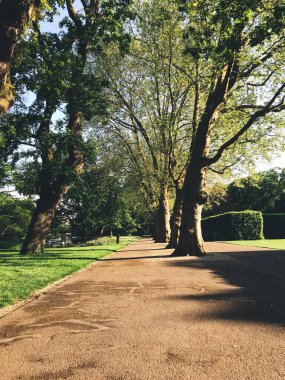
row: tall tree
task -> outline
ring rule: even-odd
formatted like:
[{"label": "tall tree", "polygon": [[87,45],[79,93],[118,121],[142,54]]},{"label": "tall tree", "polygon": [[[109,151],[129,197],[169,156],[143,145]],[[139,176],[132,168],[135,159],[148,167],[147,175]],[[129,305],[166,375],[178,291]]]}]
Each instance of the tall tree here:
[{"label": "tall tree", "polygon": [[[281,67],[281,63],[284,59],[284,44],[285,6],[278,0],[260,2],[243,0],[228,2],[223,0],[205,1],[199,0],[195,2],[181,1],[181,11],[185,15],[186,33],[186,50],[191,59],[195,59],[200,68],[201,75],[200,98],[200,113],[197,119],[189,164],[187,170],[183,188],[184,197],[180,240],[173,255],[205,255],[205,250],[201,228],[201,214],[203,205],[207,199],[207,194],[205,190],[205,175],[208,167],[219,161],[226,150],[243,138],[248,136],[259,128],[266,128],[270,122],[270,117],[284,110],[285,79]],[[214,144],[212,139],[220,128],[224,140],[221,144]]]},{"label": "tall tree", "polygon": [[[36,99],[28,110],[21,111],[21,106],[16,107],[17,114],[9,115],[6,125],[11,125],[19,129],[22,123],[23,129],[22,133],[26,132],[25,143],[32,146],[32,154],[39,159],[40,167],[38,182],[38,201],[21,252],[23,254],[35,252],[43,245],[56,209],[73,182],[74,178],[82,172],[83,160],[82,118],[88,119],[92,113],[96,112],[103,107],[99,95],[102,82],[92,73],[88,72],[87,65],[91,52],[93,58],[100,55],[102,45],[118,39],[122,45],[129,41],[124,29],[124,22],[131,14],[130,1],[126,0],[118,1],[109,0],[95,1],[80,1],[82,9],[78,9],[73,0],[66,0],[65,4],[68,15],[61,23],[62,28],[59,33],[42,33],[39,23],[33,22],[34,30],[29,41],[23,41],[23,56],[25,60],[19,68],[18,84],[22,89],[31,91],[36,94]],[[55,125],[53,117],[58,109],[64,113],[64,118]]]},{"label": "tall tree", "polygon": [[112,130],[118,137],[127,151],[137,173],[137,181],[141,183],[146,199],[147,204],[152,206],[154,210],[154,236],[156,242],[168,242],[170,238],[170,216],[168,199],[174,188],[178,191],[184,175],[188,155],[192,129],[189,119],[191,113],[189,100],[192,88],[192,80],[179,69],[184,66],[185,71],[191,70],[191,65],[186,60],[182,53],[182,27],[176,6],[165,1],[145,3],[137,8],[139,16],[133,26],[134,38],[129,54],[122,60],[119,55],[108,60],[104,67],[104,75],[109,82],[108,93],[111,104],[109,115],[108,131]]}]

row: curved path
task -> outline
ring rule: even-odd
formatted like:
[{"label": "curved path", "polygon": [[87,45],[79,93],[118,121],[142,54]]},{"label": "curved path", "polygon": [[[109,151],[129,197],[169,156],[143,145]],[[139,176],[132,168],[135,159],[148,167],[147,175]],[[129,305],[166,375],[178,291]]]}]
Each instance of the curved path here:
[{"label": "curved path", "polygon": [[149,239],[142,239],[103,260],[96,265],[70,278],[47,293],[1,319],[0,324],[0,379],[50,380],[63,379],[161,379],[222,380],[231,379],[270,380],[285,379],[285,251],[278,251],[218,243],[207,243],[209,254],[206,258],[169,258],[171,251],[163,249],[164,244],[155,244]]}]

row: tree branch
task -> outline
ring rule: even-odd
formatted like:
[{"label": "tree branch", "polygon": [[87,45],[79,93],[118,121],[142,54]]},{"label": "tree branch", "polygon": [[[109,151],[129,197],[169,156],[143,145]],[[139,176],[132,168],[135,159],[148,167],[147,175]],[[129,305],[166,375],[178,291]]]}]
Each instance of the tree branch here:
[{"label": "tree branch", "polygon": [[73,0],[66,0],[66,4],[69,16],[74,23],[76,27],[79,31],[81,31],[83,26],[81,22],[77,12],[75,10],[73,6]]},{"label": "tree branch", "polygon": [[276,92],[270,100],[263,108],[258,110],[254,113],[251,116],[245,125],[230,139],[219,148],[217,152],[212,158],[204,157],[204,167],[208,166],[218,161],[221,157],[224,151],[227,149],[238,140],[240,136],[241,136],[253,125],[255,121],[261,117],[262,117],[271,112],[274,112],[274,107],[272,107],[272,106],[275,101],[285,88],[285,83],[283,83]]}]

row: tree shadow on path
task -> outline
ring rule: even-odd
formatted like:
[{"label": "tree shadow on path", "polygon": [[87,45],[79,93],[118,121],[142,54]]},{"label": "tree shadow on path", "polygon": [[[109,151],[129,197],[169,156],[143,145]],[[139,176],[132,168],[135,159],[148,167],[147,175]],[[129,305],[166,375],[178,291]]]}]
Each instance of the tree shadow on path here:
[{"label": "tree shadow on path", "polygon": [[210,270],[216,275],[221,278],[234,287],[228,289],[218,288],[214,291],[208,288],[203,294],[176,295],[170,297],[176,300],[189,301],[200,301],[206,303],[209,307],[203,318],[210,319],[241,320],[265,323],[277,323],[283,326],[285,325],[285,251],[277,251],[269,250],[267,251],[218,252],[209,254],[205,259],[169,261],[167,265]]}]

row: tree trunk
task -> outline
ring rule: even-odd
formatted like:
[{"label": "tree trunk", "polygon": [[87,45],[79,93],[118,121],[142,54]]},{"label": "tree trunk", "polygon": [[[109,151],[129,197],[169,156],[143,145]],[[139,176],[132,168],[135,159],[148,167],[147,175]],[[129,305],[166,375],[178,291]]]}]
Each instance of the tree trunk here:
[{"label": "tree trunk", "polygon": [[172,215],[170,221],[171,232],[170,239],[169,243],[166,248],[168,249],[177,247],[178,240],[180,235],[180,230],[182,215],[183,198],[183,194],[182,189],[181,189],[177,187],[176,190],[176,196]]},{"label": "tree trunk", "polygon": [[202,236],[201,221],[201,217],[203,204],[207,201],[207,194],[204,190],[204,180],[205,168],[201,168],[200,164],[190,163],[187,172],[183,188],[184,197],[182,211],[182,218],[179,241],[175,250],[172,256],[204,256],[206,253]]},{"label": "tree trunk", "polygon": [[[40,196],[35,210],[23,245],[20,253],[23,255],[36,252],[44,244],[46,236],[49,230],[57,208],[66,193],[72,184],[72,180],[65,176],[65,172],[71,169],[75,175],[79,175],[81,173],[83,166],[83,155],[81,151],[78,147],[75,142],[71,142],[69,146],[69,156],[65,163],[62,165],[67,167],[62,169],[62,175],[57,178],[55,178],[50,183],[46,182],[53,178],[53,173],[48,172],[50,171],[49,165],[44,165],[47,162],[43,162],[43,166],[48,169],[43,169],[41,176],[41,187]],[[74,136],[80,136],[81,130],[81,112],[76,112],[70,116],[68,128]],[[47,148],[43,158],[45,160],[50,160],[54,159]]]},{"label": "tree trunk", "polygon": [[211,134],[217,120],[221,112],[221,105],[225,103],[228,97],[229,92],[236,82],[238,75],[238,61],[234,58],[222,67],[220,72],[217,76],[213,78],[210,91],[202,114],[199,123],[192,141],[190,153],[190,162],[187,168],[183,189],[183,199],[182,218],[179,242],[173,254],[175,256],[203,256],[206,254],[201,229],[201,220],[202,206],[207,200],[207,195],[204,189],[204,179],[206,168],[212,163],[208,156],[211,142]]},{"label": "tree trunk", "polygon": [[46,238],[52,222],[57,207],[61,201],[68,188],[67,186],[63,191],[56,195],[51,192],[51,190],[46,190],[41,193],[37,203],[36,209],[34,211],[24,242],[20,253],[24,255],[28,253],[35,253],[40,252],[42,253]]},{"label": "tree trunk", "polygon": [[6,112],[12,106],[14,101],[13,94],[13,89],[10,80],[10,68],[15,46],[19,38],[23,31],[25,25],[28,21],[33,10],[34,5],[38,5],[39,1],[19,0],[1,0],[0,3],[0,116]]},{"label": "tree trunk", "polygon": [[[79,39],[78,58],[79,65],[73,68],[72,76],[73,84],[67,93],[67,112],[69,115],[67,130],[73,138],[68,142],[68,157],[63,163],[61,167],[61,171],[55,179],[53,176],[54,172],[50,163],[54,160],[52,147],[44,145],[42,151],[42,171],[40,193],[40,197],[29,228],[25,241],[21,250],[21,254],[34,253],[38,248],[40,243],[42,247],[54,216],[57,207],[72,184],[73,180],[73,176],[70,172],[76,175],[80,175],[82,171],[84,163],[84,159],[81,146],[82,142],[82,132],[80,104],[79,100],[81,95],[80,91],[76,85],[81,74],[83,74],[87,59],[88,45],[88,41]],[[78,27],[78,19],[74,16],[74,11],[71,4],[68,10],[69,15],[74,22],[80,36],[82,24]],[[42,136],[47,136],[49,132],[49,127],[50,119],[48,119],[47,124],[42,124],[40,134]],[[45,168],[52,179],[49,184],[49,176],[45,176]],[[24,3],[29,0],[20,2]]]},{"label": "tree trunk", "polygon": [[155,233],[154,238],[156,243],[165,243],[169,242],[170,236],[170,215],[168,201],[167,190],[165,189],[162,193],[159,200],[159,204],[157,210],[155,214],[155,228],[154,226]]},{"label": "tree trunk", "polygon": [[155,241],[156,237],[156,221],[155,223],[156,216],[156,212],[152,212],[152,222],[150,226],[150,234],[151,236]]}]

